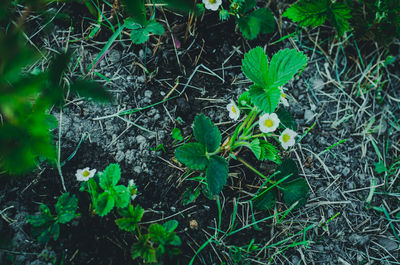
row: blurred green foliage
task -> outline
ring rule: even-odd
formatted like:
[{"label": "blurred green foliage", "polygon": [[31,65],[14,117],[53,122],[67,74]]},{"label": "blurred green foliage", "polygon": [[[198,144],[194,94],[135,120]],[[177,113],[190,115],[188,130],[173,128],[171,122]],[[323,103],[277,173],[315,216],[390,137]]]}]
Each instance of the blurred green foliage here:
[{"label": "blurred green foliage", "polygon": [[355,32],[356,38],[364,40],[373,40],[381,44],[387,43],[391,41],[395,38],[400,38],[400,0],[379,0],[359,1],[361,0],[354,1],[346,0],[347,5],[351,8],[352,18],[350,22]]},{"label": "blurred green foliage", "polygon": [[[105,88],[95,82],[86,80],[71,80],[67,86],[62,80],[70,64],[72,52],[62,51],[51,58],[41,58],[39,52],[28,45],[25,39],[22,26],[30,10],[41,5],[53,1],[41,1],[18,1],[18,3],[29,3],[21,17],[17,17],[16,21],[11,21],[13,14],[13,5],[10,1],[1,3],[3,11],[9,10],[1,13],[3,19],[8,17],[10,20],[6,27],[0,28],[0,165],[0,172],[11,174],[22,174],[34,168],[36,164],[44,159],[54,161],[56,154],[56,150],[52,140],[51,130],[57,127],[57,120],[49,113],[49,109],[55,105],[62,107],[64,102],[64,95],[68,89],[81,95],[102,101],[112,98]],[[43,71],[37,70],[31,70],[31,65],[41,59],[48,59],[49,63],[47,69]]]}]

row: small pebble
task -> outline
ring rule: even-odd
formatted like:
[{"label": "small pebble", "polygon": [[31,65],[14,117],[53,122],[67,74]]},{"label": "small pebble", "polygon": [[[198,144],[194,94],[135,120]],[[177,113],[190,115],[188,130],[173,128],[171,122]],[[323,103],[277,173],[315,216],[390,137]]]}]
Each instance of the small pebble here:
[{"label": "small pebble", "polygon": [[198,223],[197,221],[193,219],[193,220],[190,221],[189,224],[190,229],[194,230],[198,230]]}]

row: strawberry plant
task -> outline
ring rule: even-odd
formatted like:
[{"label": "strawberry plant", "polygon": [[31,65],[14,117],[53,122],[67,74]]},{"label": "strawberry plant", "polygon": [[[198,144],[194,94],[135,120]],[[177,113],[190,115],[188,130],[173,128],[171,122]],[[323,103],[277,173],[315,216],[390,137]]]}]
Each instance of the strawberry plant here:
[{"label": "strawberry plant", "polygon": [[[209,190],[213,195],[217,195],[223,188],[227,181],[229,160],[236,159],[264,178],[268,188],[254,198],[260,208],[269,208],[275,200],[274,190],[277,188],[282,191],[285,201],[290,205],[297,202],[298,206],[303,205],[308,193],[307,183],[295,173],[297,167],[293,160],[284,160],[282,163],[278,148],[268,138],[276,139],[285,150],[294,145],[297,134],[294,130],[295,126],[290,114],[283,108],[277,109],[279,102],[286,102],[285,95],[281,87],[291,80],[296,73],[304,67],[308,59],[303,53],[288,49],[277,52],[269,61],[262,48],[257,47],[245,54],[242,64],[242,71],[253,83],[248,90],[240,96],[237,106],[233,101],[227,106],[231,119],[238,120],[241,110],[248,113],[237,126],[233,133],[221,145],[221,133],[208,117],[203,114],[196,115],[193,125],[193,135],[197,142],[187,143],[177,148],[175,152],[176,158],[190,169],[203,171],[205,181]],[[279,165],[274,178],[265,176],[238,156],[243,147],[251,150],[256,158],[261,161],[269,160]],[[283,130],[279,136],[275,134],[276,130]]]}]

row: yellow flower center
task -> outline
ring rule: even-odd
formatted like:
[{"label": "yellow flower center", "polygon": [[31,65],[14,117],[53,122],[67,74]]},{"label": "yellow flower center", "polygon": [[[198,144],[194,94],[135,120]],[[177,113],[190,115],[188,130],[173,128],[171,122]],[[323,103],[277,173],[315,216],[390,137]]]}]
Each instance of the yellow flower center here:
[{"label": "yellow flower center", "polygon": [[209,0],[210,5],[211,4],[215,4],[216,2],[216,0]]},{"label": "yellow flower center", "polygon": [[236,110],[235,106],[232,106],[232,112],[235,114],[237,114],[237,110]]},{"label": "yellow flower center", "polygon": [[282,98],[286,98],[285,94],[283,92],[281,95]]},{"label": "yellow flower center", "polygon": [[290,136],[289,134],[284,134],[282,140],[284,141],[282,142],[286,142],[285,143],[289,141],[291,137]]},{"label": "yellow flower center", "polygon": [[274,124],[272,120],[271,119],[267,119],[266,121],[265,119],[264,125],[269,128],[271,128]]},{"label": "yellow flower center", "polygon": [[90,172],[86,170],[85,170],[82,175],[84,176],[82,177],[88,177],[90,174]]}]

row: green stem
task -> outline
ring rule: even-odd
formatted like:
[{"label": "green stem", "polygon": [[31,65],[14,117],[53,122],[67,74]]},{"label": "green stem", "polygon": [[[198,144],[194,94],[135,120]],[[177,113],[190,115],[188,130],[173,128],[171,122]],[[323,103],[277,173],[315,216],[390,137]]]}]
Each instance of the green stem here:
[{"label": "green stem", "polygon": [[215,155],[219,153],[220,151],[221,153],[222,148],[221,147],[219,148],[215,151],[210,153],[207,152],[206,155],[208,158],[213,155]]},{"label": "green stem", "polygon": [[253,107],[251,111],[239,128],[240,129],[236,130],[230,141],[227,146],[232,147],[234,144],[237,137],[241,132],[247,125],[253,115],[253,113],[258,109],[255,107]]},{"label": "green stem", "polygon": [[269,178],[265,176],[260,172],[256,169],[241,158],[236,156],[237,160],[244,164],[246,166],[251,170],[257,174],[258,175],[272,183]]}]

